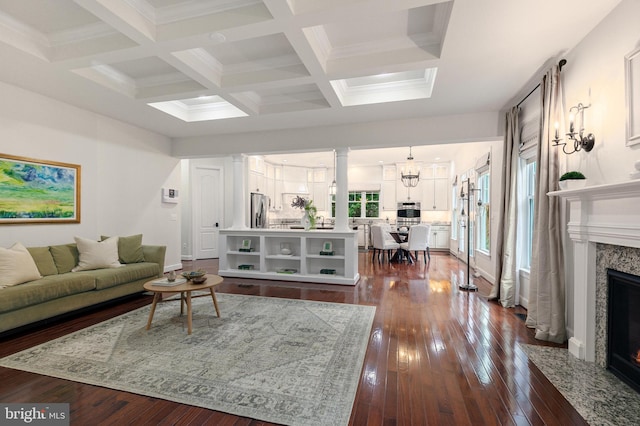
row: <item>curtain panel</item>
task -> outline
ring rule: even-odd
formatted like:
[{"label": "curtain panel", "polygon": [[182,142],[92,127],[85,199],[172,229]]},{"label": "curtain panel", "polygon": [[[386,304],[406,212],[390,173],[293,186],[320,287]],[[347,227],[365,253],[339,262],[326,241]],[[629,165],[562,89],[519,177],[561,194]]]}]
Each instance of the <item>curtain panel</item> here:
[{"label": "curtain panel", "polygon": [[496,255],[499,260],[496,273],[499,282],[492,287],[488,300],[499,300],[503,307],[515,307],[515,302],[517,271],[517,261],[516,257],[517,249],[517,171],[519,148],[520,144],[519,139],[520,135],[519,122],[519,107],[515,105],[506,115],[506,124],[504,144],[503,171],[501,177],[501,187],[503,192],[500,198],[503,202],[499,207],[498,236],[496,245],[497,249]]},{"label": "curtain panel", "polygon": [[541,85],[542,116],[540,134],[540,142],[537,147],[538,169],[536,183],[533,242],[531,265],[529,304],[526,325],[535,329],[536,339],[561,343],[566,340],[564,263],[561,235],[560,197],[548,197],[547,193],[558,189],[559,166],[558,151],[550,145],[554,135],[554,122],[563,120],[561,83],[559,67],[555,65],[544,75]]}]

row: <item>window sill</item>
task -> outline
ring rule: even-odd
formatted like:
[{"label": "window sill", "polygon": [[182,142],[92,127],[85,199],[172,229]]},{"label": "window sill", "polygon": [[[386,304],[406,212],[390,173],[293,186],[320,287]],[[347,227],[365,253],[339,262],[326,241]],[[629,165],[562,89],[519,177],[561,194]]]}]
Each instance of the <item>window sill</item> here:
[{"label": "window sill", "polygon": [[479,249],[476,249],[476,253],[481,255],[489,259],[491,258],[491,253],[487,251]]}]

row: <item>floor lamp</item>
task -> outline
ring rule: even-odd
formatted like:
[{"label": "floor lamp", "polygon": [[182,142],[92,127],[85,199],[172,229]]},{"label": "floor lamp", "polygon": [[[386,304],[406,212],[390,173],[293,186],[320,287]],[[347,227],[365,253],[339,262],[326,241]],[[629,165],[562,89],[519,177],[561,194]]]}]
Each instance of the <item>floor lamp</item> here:
[{"label": "floor lamp", "polygon": [[[477,291],[478,287],[471,282],[470,275],[470,257],[471,233],[470,228],[471,214],[470,216],[471,208],[471,199],[473,195],[473,191],[480,191],[480,189],[475,189],[473,184],[469,178],[468,178],[462,182],[460,196],[463,203],[461,214],[462,218],[466,217],[466,238],[467,268],[467,274],[466,283],[458,285],[460,290],[469,291]],[[465,214],[464,208],[464,203],[466,200],[467,213]],[[467,186],[467,191],[465,195],[464,188],[465,182]]]}]

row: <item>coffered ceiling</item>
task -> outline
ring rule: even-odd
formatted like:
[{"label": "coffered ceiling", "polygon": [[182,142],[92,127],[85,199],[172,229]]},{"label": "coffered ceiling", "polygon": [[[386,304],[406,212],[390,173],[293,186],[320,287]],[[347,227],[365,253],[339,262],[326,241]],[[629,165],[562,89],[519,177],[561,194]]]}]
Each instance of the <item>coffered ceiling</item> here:
[{"label": "coffered ceiling", "polygon": [[601,0],[597,2],[542,0],[534,2],[501,0],[27,0],[0,0],[0,80],[175,138],[175,139],[278,129],[341,125],[351,123],[497,111],[510,101],[545,61],[572,47],[620,1]]}]

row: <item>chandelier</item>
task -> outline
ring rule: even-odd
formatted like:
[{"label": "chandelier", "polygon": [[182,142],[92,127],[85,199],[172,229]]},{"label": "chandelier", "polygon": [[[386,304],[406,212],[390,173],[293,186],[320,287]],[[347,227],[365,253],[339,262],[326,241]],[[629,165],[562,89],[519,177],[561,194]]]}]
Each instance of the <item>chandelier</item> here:
[{"label": "chandelier", "polygon": [[405,164],[401,172],[401,180],[404,186],[408,188],[415,187],[417,186],[419,181],[420,173],[419,169],[414,162],[414,159],[411,153],[411,145],[409,155]]}]

